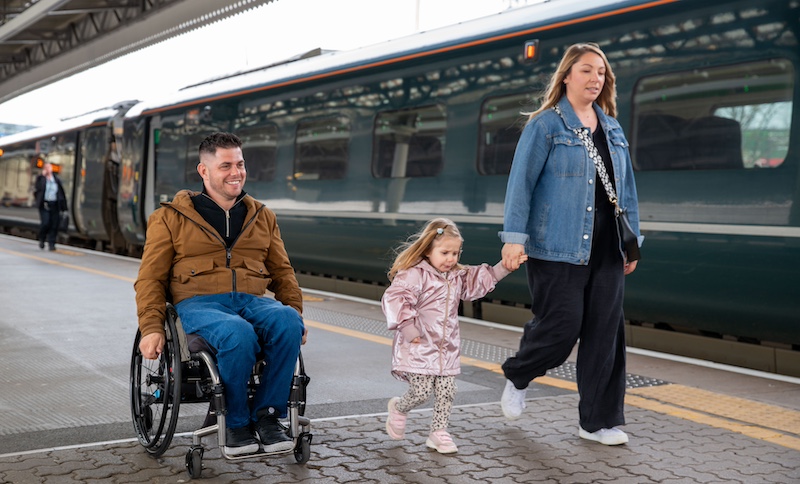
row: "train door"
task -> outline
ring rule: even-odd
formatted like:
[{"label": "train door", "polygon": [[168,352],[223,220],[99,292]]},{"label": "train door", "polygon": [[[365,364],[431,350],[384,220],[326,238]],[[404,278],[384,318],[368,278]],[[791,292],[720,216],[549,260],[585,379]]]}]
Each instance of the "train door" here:
[{"label": "train door", "polygon": [[144,175],[145,184],[142,193],[143,197],[142,201],[144,220],[147,220],[150,214],[157,208],[155,202],[156,156],[157,149],[160,139],[160,135],[162,124],[161,116],[153,116],[150,120],[148,133],[149,131],[145,162]]},{"label": "train door", "polygon": [[79,142],[80,148],[78,152],[79,173],[77,174],[73,210],[73,214],[77,230],[92,240],[104,241],[108,240],[105,224],[103,222],[103,200],[102,196],[105,174],[105,162],[110,138],[107,126],[90,127],[83,132]]},{"label": "train door", "polygon": [[106,131],[108,138],[105,148],[102,190],[102,219],[109,243],[109,249],[115,253],[125,253],[127,248],[125,239],[121,231],[117,209],[119,200],[121,171],[122,149],[123,118],[125,110],[121,110],[114,116],[109,124],[110,129]]}]

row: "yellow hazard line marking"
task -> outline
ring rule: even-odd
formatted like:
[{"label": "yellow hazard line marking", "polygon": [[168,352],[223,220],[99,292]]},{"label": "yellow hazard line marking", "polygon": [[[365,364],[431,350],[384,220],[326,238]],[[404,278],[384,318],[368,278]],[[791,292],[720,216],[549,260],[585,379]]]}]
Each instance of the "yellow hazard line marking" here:
[{"label": "yellow hazard line marking", "polygon": [[[62,267],[89,273],[133,283],[136,280],[131,278],[117,275],[103,271],[88,268],[66,263],[56,260],[49,259],[47,258],[0,248],[0,252],[8,253],[13,255],[30,259],[49,264]],[[79,255],[77,252],[58,249],[54,252],[58,252],[69,255]]]},{"label": "yellow hazard line marking", "polygon": [[[627,405],[734,432],[796,450],[800,450],[800,439],[781,432],[800,434],[800,412],[736,397],[732,397],[682,385],[669,384],[652,387],[645,387],[628,390],[625,401]],[[392,339],[306,319],[306,326],[389,346],[392,344]],[[537,383],[577,392],[577,383],[544,376],[536,379]],[[461,356],[462,364],[477,367],[502,374],[501,364]]]},{"label": "yellow hazard line marking", "polygon": [[626,404],[640,408],[727,430],[800,451],[800,438],[785,434],[800,434],[800,412],[773,405],[761,403],[737,397],[728,396],[704,390],[676,384],[669,384],[656,387],[646,387],[629,390],[626,396]]}]

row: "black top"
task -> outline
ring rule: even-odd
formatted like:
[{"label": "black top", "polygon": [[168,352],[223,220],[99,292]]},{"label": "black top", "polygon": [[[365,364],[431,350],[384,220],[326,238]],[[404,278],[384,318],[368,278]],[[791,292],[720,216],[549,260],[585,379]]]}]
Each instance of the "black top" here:
[{"label": "black top", "polygon": [[224,240],[226,247],[231,247],[241,231],[246,217],[247,209],[241,201],[245,195],[245,191],[241,193],[233,207],[227,212],[208,196],[204,188],[201,194],[191,197],[195,208],[198,212],[219,234]]},{"label": "black top", "polygon": [[[613,207],[598,173],[595,180],[595,219],[591,258],[592,262],[599,262],[599,258],[608,261],[610,257],[619,258],[619,246]],[[591,137],[602,160],[612,185],[614,187],[614,172],[609,149],[603,129],[599,126]]]}]

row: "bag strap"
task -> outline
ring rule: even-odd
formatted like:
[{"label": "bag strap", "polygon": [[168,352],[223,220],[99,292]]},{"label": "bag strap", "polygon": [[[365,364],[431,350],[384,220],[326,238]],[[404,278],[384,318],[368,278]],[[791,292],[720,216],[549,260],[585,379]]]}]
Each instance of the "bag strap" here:
[{"label": "bag strap", "polygon": [[[619,206],[616,193],[611,182],[601,157],[594,144],[591,137],[588,133],[589,129],[576,128],[572,130],[579,138],[587,150],[589,156],[593,161],[599,176],[609,199],[615,210],[615,216],[617,216],[624,210]],[[566,125],[566,120],[558,105],[554,105],[553,109],[562,119]]]}]

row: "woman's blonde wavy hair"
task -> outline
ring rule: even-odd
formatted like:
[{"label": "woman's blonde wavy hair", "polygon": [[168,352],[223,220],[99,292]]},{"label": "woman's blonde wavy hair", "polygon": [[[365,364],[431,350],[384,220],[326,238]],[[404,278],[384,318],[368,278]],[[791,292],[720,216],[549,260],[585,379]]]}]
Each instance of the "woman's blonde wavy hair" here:
[{"label": "woman's blonde wavy hair", "polygon": [[[452,237],[460,239],[463,244],[463,239],[458,228],[455,223],[448,219],[444,218],[436,218],[429,221],[422,230],[408,237],[409,238],[394,251],[397,253],[394,263],[388,272],[388,278],[391,281],[399,271],[407,269],[414,266],[427,255],[432,247],[435,240],[439,237]],[[456,268],[462,267],[458,263]]]},{"label": "woman's blonde wavy hair", "polygon": [[531,113],[521,113],[528,116],[528,122],[541,112],[554,107],[566,93],[566,87],[564,80],[582,55],[589,53],[595,53],[601,57],[606,68],[604,86],[596,101],[595,101],[606,114],[611,117],[617,117],[617,109],[616,100],[617,96],[616,87],[616,79],[606,56],[596,43],[579,43],[572,45],[567,49],[551,79],[543,97],[543,103],[540,108]]}]

